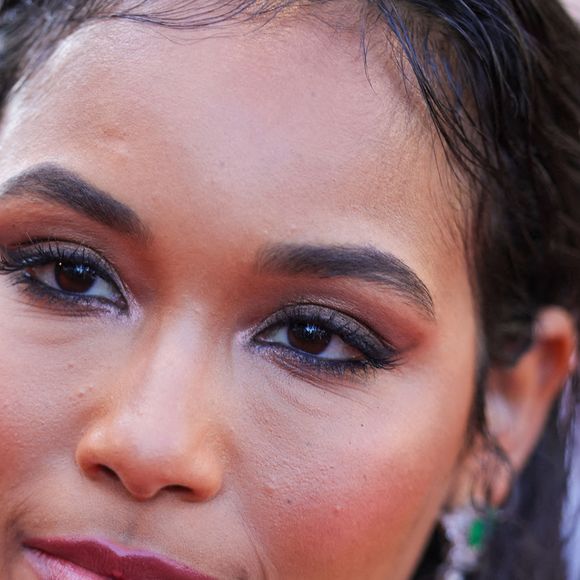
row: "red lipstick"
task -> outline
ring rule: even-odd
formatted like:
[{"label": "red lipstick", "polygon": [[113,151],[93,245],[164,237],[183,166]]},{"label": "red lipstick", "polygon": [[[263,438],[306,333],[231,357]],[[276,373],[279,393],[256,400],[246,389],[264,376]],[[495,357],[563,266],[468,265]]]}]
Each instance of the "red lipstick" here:
[{"label": "red lipstick", "polygon": [[185,566],[149,552],[131,550],[105,542],[90,540],[39,538],[25,541],[25,546],[30,549],[28,558],[33,567],[41,576],[42,580],[65,579],[91,579],[100,578],[126,580],[217,580],[212,577],[192,570]]}]

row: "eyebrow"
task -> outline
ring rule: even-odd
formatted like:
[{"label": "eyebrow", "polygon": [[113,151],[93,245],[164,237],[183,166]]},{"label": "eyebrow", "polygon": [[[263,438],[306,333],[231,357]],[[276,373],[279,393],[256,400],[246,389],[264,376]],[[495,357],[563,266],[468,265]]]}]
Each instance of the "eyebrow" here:
[{"label": "eyebrow", "polygon": [[289,244],[283,243],[264,248],[259,254],[258,267],[259,271],[297,275],[309,275],[324,278],[333,278],[338,277],[353,278],[377,284],[395,292],[400,295],[407,301],[418,308],[421,313],[432,321],[436,318],[433,298],[426,285],[411,268],[393,254],[381,251],[371,246],[352,246],[334,245],[326,246]]},{"label": "eyebrow", "polygon": [[96,187],[73,172],[59,165],[47,163],[35,166],[18,175],[7,180],[0,188],[0,200],[17,198],[38,199],[64,206],[120,233],[143,239],[147,239],[147,229],[134,211],[129,207],[116,199],[106,192]]}]

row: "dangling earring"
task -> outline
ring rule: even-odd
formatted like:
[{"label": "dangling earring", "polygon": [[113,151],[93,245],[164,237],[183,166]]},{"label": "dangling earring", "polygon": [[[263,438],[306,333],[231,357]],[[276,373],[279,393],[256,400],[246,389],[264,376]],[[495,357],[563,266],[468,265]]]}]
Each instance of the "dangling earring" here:
[{"label": "dangling earring", "polygon": [[445,561],[440,568],[437,575],[437,580],[465,580],[468,574],[475,572],[479,566],[481,554],[488,538],[496,516],[493,509],[476,510],[471,504],[446,513],[442,516],[440,521],[449,545]]}]

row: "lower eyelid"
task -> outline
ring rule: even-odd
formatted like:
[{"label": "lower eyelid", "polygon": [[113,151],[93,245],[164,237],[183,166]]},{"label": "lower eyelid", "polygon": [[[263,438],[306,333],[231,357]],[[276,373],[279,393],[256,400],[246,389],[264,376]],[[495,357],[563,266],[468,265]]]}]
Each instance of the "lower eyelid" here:
[{"label": "lower eyelid", "polygon": [[267,357],[299,380],[318,383],[319,380],[334,380],[363,379],[373,375],[382,368],[364,361],[352,361],[321,359],[287,348],[273,345],[272,349],[278,352],[269,352]]},{"label": "lower eyelid", "polygon": [[101,309],[111,306],[121,307],[121,305],[116,305],[111,301],[96,296],[68,294],[58,290],[27,274],[21,274],[21,277],[15,281],[15,285],[25,285],[25,291],[33,295],[34,298],[40,300],[49,300],[53,305],[58,302],[62,303],[65,308],[67,304],[80,305],[87,309],[96,303],[99,303]]}]

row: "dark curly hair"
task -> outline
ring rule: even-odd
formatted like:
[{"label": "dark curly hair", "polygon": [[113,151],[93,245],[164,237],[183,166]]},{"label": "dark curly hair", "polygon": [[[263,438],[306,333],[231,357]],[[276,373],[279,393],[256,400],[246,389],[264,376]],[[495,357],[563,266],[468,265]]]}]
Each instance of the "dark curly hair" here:
[{"label": "dark curly hair", "polygon": [[[580,296],[580,32],[557,0],[368,0],[361,2],[361,47],[368,51],[367,32],[383,25],[385,42],[399,55],[402,75],[411,71],[436,131],[459,178],[466,182],[471,193],[466,204],[465,248],[471,263],[473,289],[477,298],[483,341],[476,397],[471,424],[471,434],[485,433],[484,398],[487,370],[492,366],[512,366],[534,341],[534,322],[542,306],[559,305],[574,315],[578,327]],[[65,37],[92,20],[121,19],[179,29],[211,26],[229,19],[271,19],[295,0],[210,0],[201,7],[195,0],[176,0],[165,5],[149,0],[6,0],[0,8],[0,111],[4,111],[7,101]],[[555,404],[543,434],[526,467],[514,483],[512,493],[493,532],[477,579],[565,579],[561,518],[567,483],[570,437],[579,390],[578,377],[572,375],[562,397]],[[430,579],[442,558],[445,542],[436,530],[416,576]],[[303,11],[333,0],[302,0]]]}]

